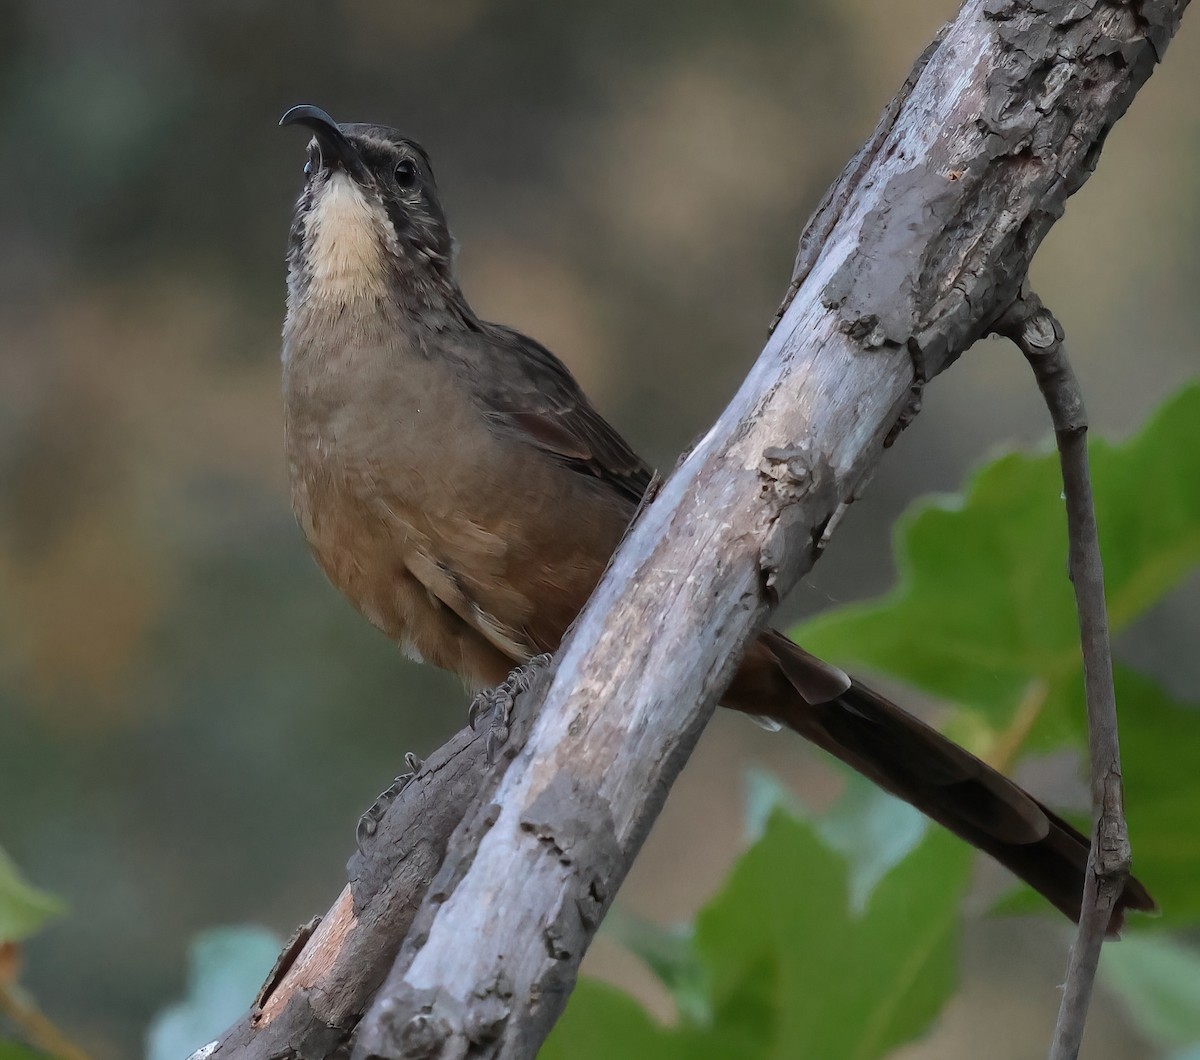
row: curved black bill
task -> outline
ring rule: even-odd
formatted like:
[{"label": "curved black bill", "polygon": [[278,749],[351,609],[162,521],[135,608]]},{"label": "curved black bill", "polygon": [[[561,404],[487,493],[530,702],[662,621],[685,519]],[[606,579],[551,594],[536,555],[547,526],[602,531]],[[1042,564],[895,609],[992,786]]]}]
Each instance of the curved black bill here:
[{"label": "curved black bill", "polygon": [[300,124],[312,130],[317,140],[321,155],[321,164],[326,167],[339,166],[360,182],[366,182],[369,174],[358,151],[331,116],[316,106],[304,104],[291,107],[280,120],[279,125]]}]

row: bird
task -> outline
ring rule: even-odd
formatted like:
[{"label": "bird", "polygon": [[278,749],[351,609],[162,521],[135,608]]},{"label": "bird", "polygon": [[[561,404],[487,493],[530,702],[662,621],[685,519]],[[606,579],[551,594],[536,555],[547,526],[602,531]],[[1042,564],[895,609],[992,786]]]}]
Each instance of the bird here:
[{"label": "bird", "polygon": [[[519,666],[555,649],[594,589],[650,485],[652,470],[594,407],[562,361],[534,339],[475,315],[455,278],[455,250],[427,151],[387,125],[335,122],[323,109],[307,104],[290,108],[280,121],[312,132],[287,248],[287,301],[281,352],[286,450],[292,506],[316,561],[333,585],[413,659],[453,672],[476,690],[499,685]],[[1090,844],[1086,837],[1023,788],[890,700],[770,628],[750,644],[721,705],[789,728],[1007,867],[1070,918],[1078,921]],[[1141,882],[1130,877],[1112,913],[1108,932],[1119,933],[1127,909],[1153,911],[1156,905]]]}]

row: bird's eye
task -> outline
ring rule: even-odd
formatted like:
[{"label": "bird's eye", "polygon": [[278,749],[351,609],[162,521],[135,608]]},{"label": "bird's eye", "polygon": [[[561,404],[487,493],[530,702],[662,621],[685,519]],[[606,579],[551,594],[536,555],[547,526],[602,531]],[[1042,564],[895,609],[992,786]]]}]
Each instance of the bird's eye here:
[{"label": "bird's eye", "polygon": [[395,165],[394,176],[396,183],[401,190],[409,190],[415,186],[417,179],[417,170],[413,160],[406,158],[401,160]]}]

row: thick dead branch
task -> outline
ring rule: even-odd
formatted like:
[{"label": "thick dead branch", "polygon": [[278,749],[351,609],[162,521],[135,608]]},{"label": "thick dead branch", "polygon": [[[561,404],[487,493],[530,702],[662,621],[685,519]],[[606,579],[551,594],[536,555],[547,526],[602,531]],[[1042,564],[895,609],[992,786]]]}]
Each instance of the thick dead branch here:
[{"label": "thick dead branch", "polygon": [[[1095,166],[1105,136],[1149,75],[1175,29],[1187,0],[1082,3],[1077,0],[970,0],[916,66],[901,96],[809,221],[797,263],[797,279],[764,352],[724,414],[667,481],[630,533],[559,655],[559,665],[521,751],[463,815],[438,807],[440,821],[411,835],[431,864],[446,857],[414,920],[407,919],[415,892],[390,879],[380,908],[405,907],[365,949],[371,971],[363,975],[349,957],[335,976],[300,982],[286,973],[274,992],[292,1012],[287,1035],[270,1033],[269,999],[255,1031],[222,1040],[208,1055],[298,1057],[345,1055],[346,1021],[330,1030],[324,994],[337,995],[339,1016],[366,1011],[352,1043],[354,1057],[531,1057],[563,1008],[584,952],[742,652],[776,602],[814,562],[834,515],[852,501],[896,430],[916,408],[914,385],[946,368],[1011,305],[1039,242]],[[421,808],[425,801],[409,788],[384,819]],[[307,962],[309,946],[331,946],[324,923],[296,962]],[[378,970],[399,952],[381,988]]]},{"label": "thick dead branch", "polygon": [[424,762],[347,864],[349,883],[298,951],[289,945],[282,962],[271,975],[254,1007],[201,1056],[328,1058],[342,1054],[367,1005],[383,981],[446,854],[447,843],[469,809],[487,801],[510,757],[522,746],[534,712],[518,709],[508,743],[496,767],[489,767],[486,756],[486,728],[477,733],[466,728]]},{"label": "thick dead branch", "polygon": [[1078,931],[1072,950],[1049,1060],[1073,1060],[1079,1054],[1101,949],[1112,914],[1130,873],[1131,852],[1124,812],[1115,693],[1100,548],[1090,478],[1086,438],[1088,426],[1082,393],[1066,353],[1061,325],[1033,292],[1025,289],[995,327],[1017,345],[1029,361],[1052,418],[1062,469],[1069,544],[1069,574],[1074,587],[1080,628],[1088,722],[1094,831]]}]

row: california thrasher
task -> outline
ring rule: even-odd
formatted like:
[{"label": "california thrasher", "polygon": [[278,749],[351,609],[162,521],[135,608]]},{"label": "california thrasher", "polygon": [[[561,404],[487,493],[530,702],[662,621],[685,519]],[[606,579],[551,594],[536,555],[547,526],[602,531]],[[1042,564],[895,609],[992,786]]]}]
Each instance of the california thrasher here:
[{"label": "california thrasher", "polygon": [[[553,650],[590,595],[651,481],[650,469],[591,405],[565,366],[543,346],[513,330],[480,320],[467,304],[454,275],[453,246],[426,151],[388,127],[337,123],[316,107],[298,105],[281,119],[313,130],[303,188],[290,232],[287,312],[282,351],[287,450],[294,510],[320,566],[337,588],[413,658],[456,672],[476,688],[500,683],[513,667]],[[783,723],[1002,863],[1074,920],[1079,916],[1089,840],[1016,784],[881,696],[769,629],[751,644],[722,705]],[[1149,910],[1155,905],[1141,884],[1130,879],[1109,926],[1118,931],[1126,908]]]}]

